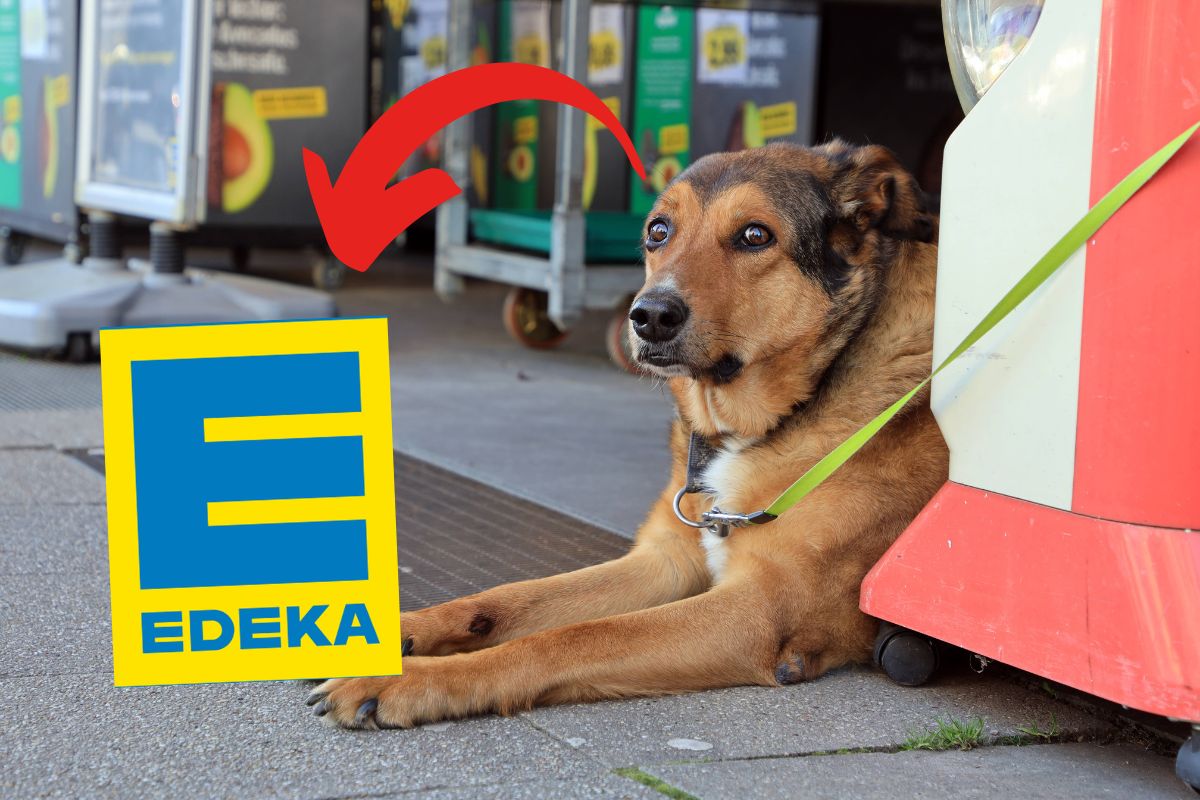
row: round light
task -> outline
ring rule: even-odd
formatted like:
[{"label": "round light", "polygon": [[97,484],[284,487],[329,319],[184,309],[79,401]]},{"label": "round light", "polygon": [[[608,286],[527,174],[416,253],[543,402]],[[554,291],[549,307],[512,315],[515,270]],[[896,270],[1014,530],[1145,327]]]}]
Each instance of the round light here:
[{"label": "round light", "polygon": [[1044,0],[942,0],[943,27],[953,80],[964,111],[969,112],[1026,45],[1039,19]]}]

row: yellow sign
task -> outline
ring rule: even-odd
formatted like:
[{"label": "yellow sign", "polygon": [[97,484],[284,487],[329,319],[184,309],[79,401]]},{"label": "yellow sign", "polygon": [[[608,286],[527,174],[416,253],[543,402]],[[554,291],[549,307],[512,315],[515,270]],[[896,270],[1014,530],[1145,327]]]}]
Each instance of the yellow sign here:
[{"label": "yellow sign", "polygon": [[548,66],[548,44],[540,35],[530,34],[518,38],[514,43],[514,60],[519,63],[543,66]]},{"label": "yellow sign", "polygon": [[4,98],[3,107],[4,120],[6,124],[13,124],[21,121],[22,115],[22,99],[20,95],[13,95]]},{"label": "yellow sign", "polygon": [[[616,96],[603,98],[603,102],[619,121],[621,114],[621,105],[620,98]],[[603,123],[589,115],[587,118],[587,124],[589,131],[596,131],[604,127]]]},{"label": "yellow sign", "polygon": [[530,115],[517,118],[513,123],[513,130],[514,142],[517,144],[528,144],[538,140],[539,122],[537,115]]},{"label": "yellow sign", "polygon": [[733,25],[720,25],[711,29],[704,34],[704,55],[709,70],[714,71],[742,64],[746,61],[746,38],[743,32]]},{"label": "yellow sign", "polygon": [[322,86],[309,86],[254,90],[252,100],[256,114],[262,119],[285,119],[323,117],[328,111],[326,88]]},{"label": "yellow sign", "polygon": [[759,111],[760,117],[761,132],[764,139],[768,139],[793,135],[797,129],[797,110],[795,101],[789,101],[781,103],[762,107]]},{"label": "yellow sign", "polygon": [[685,123],[665,126],[659,130],[659,143],[658,148],[661,155],[674,155],[686,152],[690,147],[689,126]]},{"label": "yellow sign", "polygon": [[114,679],[119,686],[399,674],[401,662],[387,324],[384,318],[103,330],[101,334],[104,425],[107,477]]},{"label": "yellow sign", "polygon": [[590,35],[589,48],[589,69],[593,71],[604,70],[610,70],[620,64],[623,58],[621,40],[614,30],[601,30]]},{"label": "yellow sign", "polygon": [[432,70],[444,66],[446,62],[447,50],[447,42],[445,36],[433,36],[421,44],[421,55],[426,69]]}]

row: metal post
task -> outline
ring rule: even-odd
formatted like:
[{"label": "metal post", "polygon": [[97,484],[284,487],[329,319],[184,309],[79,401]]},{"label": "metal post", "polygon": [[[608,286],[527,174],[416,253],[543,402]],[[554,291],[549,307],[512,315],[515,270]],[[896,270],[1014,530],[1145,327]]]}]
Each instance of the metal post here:
[{"label": "metal post", "polygon": [[[549,284],[549,316],[561,328],[567,328],[581,315],[584,304],[585,286],[584,260],[585,224],[582,207],[582,189],[584,165],[585,115],[573,107],[562,105],[559,109],[556,156],[556,192],[552,221]],[[563,0],[564,73],[577,80],[586,81],[588,57],[591,0]]]},{"label": "metal post", "polygon": [[[434,288],[440,298],[447,302],[463,292],[464,280],[448,268],[447,247],[466,245],[468,236],[468,195],[470,175],[469,163],[472,134],[471,120],[469,114],[450,124],[444,132],[444,169],[462,190],[458,196],[438,206],[436,221],[436,242]],[[471,18],[474,0],[451,0],[449,12],[447,65],[450,72],[469,66],[471,43]]]}]

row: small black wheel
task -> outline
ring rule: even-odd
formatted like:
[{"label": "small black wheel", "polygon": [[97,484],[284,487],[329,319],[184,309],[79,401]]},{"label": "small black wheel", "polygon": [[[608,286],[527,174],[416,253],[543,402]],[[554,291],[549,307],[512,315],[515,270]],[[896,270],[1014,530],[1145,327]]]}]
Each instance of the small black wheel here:
[{"label": "small black wheel", "polygon": [[534,349],[554,349],[567,337],[567,332],[559,328],[548,316],[548,297],[546,293],[522,287],[513,287],[506,296],[502,312],[505,329],[513,339],[525,346]]},{"label": "small black wheel", "polygon": [[629,330],[629,303],[623,303],[614,312],[607,325],[605,338],[607,351],[611,361],[619,368],[632,374],[638,375],[643,373],[635,359],[635,355],[630,345]]},{"label": "small black wheel", "polygon": [[94,349],[92,345],[92,335],[88,332],[73,332],[68,335],[63,357],[68,363],[82,364],[92,360],[94,356]]},{"label": "small black wheel", "polygon": [[313,263],[312,278],[315,288],[325,291],[334,291],[338,289],[344,284],[347,268],[331,254],[318,254]]},{"label": "small black wheel", "polygon": [[886,622],[881,622],[874,652],[874,662],[898,685],[914,687],[923,685],[932,678],[939,665],[938,643],[923,634]]},{"label": "small black wheel", "polygon": [[25,251],[27,237],[9,229],[1,233],[3,240],[3,248],[2,257],[5,264],[10,265],[16,265],[22,261]]},{"label": "small black wheel", "polygon": [[82,264],[87,255],[86,247],[80,241],[69,241],[64,245],[63,256],[67,261],[73,264]]},{"label": "small black wheel", "polygon": [[230,251],[230,259],[233,270],[238,273],[246,273],[249,267],[251,252],[250,247],[245,245],[234,245]]},{"label": "small black wheel", "polygon": [[1180,749],[1176,759],[1176,774],[1181,780],[1200,795],[1200,726],[1196,726],[1193,733]]}]

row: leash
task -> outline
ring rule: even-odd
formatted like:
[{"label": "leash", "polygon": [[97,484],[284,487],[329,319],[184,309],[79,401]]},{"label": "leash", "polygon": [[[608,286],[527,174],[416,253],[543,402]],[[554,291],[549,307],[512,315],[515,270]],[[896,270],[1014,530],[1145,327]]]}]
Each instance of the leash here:
[{"label": "leash", "polygon": [[716,451],[703,437],[693,433],[690,440],[686,483],[675,496],[673,505],[676,516],[684,523],[695,528],[708,529],[720,536],[727,536],[731,528],[769,523],[801,501],[866,445],[871,439],[941,372],[955,361],[1007,316],[1040,286],[1174,156],[1200,126],[1197,122],[1168,143],[1128,174],[1095,205],[1032,266],[940,364],[927,377],[811,467],[765,509],[748,514],[725,512],[716,507],[702,514],[700,520],[692,520],[681,511],[680,503],[685,494],[702,492],[701,476]]}]

